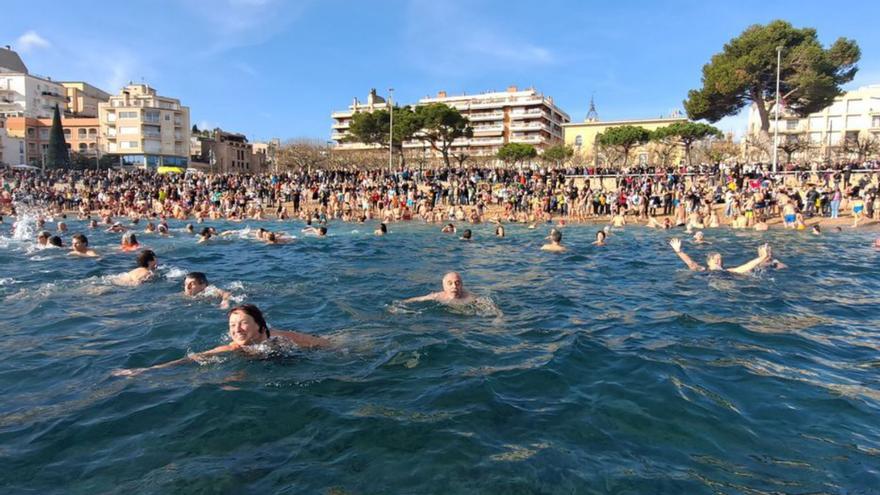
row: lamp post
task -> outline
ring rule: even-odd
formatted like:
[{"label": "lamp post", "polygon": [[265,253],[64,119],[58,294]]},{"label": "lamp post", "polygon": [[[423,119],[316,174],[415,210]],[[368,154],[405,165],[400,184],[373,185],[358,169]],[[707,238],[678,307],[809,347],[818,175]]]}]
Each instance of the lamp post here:
[{"label": "lamp post", "polygon": [[390,122],[389,139],[389,173],[393,173],[393,94],[394,88],[388,88],[389,94],[388,102]]},{"label": "lamp post", "polygon": [[777,173],[778,161],[778,124],[779,116],[780,94],[781,55],[783,47],[781,46],[777,46],[777,66],[776,89],[776,96],[774,109],[775,111],[774,139],[773,160],[772,168],[774,173]]}]

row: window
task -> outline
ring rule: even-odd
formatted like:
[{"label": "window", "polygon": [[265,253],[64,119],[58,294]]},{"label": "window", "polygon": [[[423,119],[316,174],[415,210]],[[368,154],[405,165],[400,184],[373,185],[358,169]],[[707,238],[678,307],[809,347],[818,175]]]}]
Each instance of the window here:
[{"label": "window", "polygon": [[83,139],[86,138],[87,134],[87,130],[83,128],[79,128],[81,129],[78,129],[78,137],[79,139]]},{"label": "window", "polygon": [[69,129],[63,129],[63,132],[65,136],[65,138],[69,138],[71,134],[71,130]]},{"label": "window", "polygon": [[167,121],[170,121],[170,114],[165,114],[164,118],[166,122]]},{"label": "window", "polygon": [[857,99],[852,100],[847,100],[847,112],[851,114],[854,113],[863,113],[865,106],[865,100]]},{"label": "window", "polygon": [[116,122],[117,118],[117,116],[115,112],[108,112],[107,115],[106,121],[110,123]]},{"label": "window", "polygon": [[797,130],[799,121],[795,119],[791,119],[786,121],[786,130],[792,131],[793,130]]},{"label": "window", "polygon": [[158,123],[160,120],[160,112],[156,110],[149,110],[144,113],[144,121],[149,122]]},{"label": "window", "polygon": [[132,126],[123,126],[119,128],[119,134],[135,134],[133,135],[139,134],[140,129],[138,127]]},{"label": "window", "polygon": [[858,136],[859,132],[857,131],[847,131],[845,134],[845,141],[851,142],[855,142],[858,140]]},{"label": "window", "polygon": [[871,126],[872,128],[876,128],[880,127],[880,115],[877,115],[872,117],[872,122]]},{"label": "window", "polygon": [[577,135],[575,139],[575,146],[580,147],[581,147],[583,143],[583,139],[582,135]]},{"label": "window", "polygon": [[121,148],[126,149],[130,149],[137,148],[138,146],[138,142],[136,141],[122,141],[120,145]]},{"label": "window", "polygon": [[822,133],[820,132],[810,132],[809,137],[809,142],[813,144],[817,144],[822,142]]},{"label": "window", "polygon": [[119,112],[119,118],[122,119],[137,119],[138,117],[138,112],[134,111],[121,111],[123,112]]},{"label": "window", "polygon": [[82,152],[86,150],[87,149],[87,145],[84,143],[79,143],[78,147],[80,152]]},{"label": "window", "polygon": [[47,128],[40,128],[39,131],[39,138],[42,140],[48,140],[49,138],[49,129]]}]

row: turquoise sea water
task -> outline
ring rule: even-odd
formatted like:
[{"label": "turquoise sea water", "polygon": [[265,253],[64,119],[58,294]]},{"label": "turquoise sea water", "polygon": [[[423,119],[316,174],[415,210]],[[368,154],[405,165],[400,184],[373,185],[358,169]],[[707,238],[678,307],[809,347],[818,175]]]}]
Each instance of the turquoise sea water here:
[{"label": "turquoise sea water", "polygon": [[[575,226],[564,229],[565,255],[538,251],[547,230],[511,225],[504,240],[491,237],[492,226],[474,227],[476,242],[464,243],[433,225],[394,224],[385,238],[371,236],[375,225],[331,223],[329,239],[302,237],[299,222],[250,222],[298,235],[296,243],[272,247],[237,238],[200,246],[172,222],[173,237],[138,236],[160,256],[160,279],[136,288],[114,288],[103,277],[132,269],[135,255],[116,252],[119,235],[88,231],[81,222],[71,221],[72,232],[86,232],[102,259],[71,259],[61,250],[35,250],[32,243],[13,239],[8,224],[0,226],[0,391],[0,492],[17,494],[76,493],[634,493],[880,493],[880,297],[879,252],[870,246],[876,232],[811,234],[773,231],[765,235],[789,269],[742,276],[688,272],[666,244],[673,234],[632,227],[614,232],[605,248],[590,246],[598,227]],[[113,369],[153,365],[225,343],[226,316],[212,301],[182,297],[183,273],[204,270],[213,283],[264,309],[271,327],[316,333],[336,341],[335,349],[262,359],[235,356],[150,372],[134,378],[112,377]],[[399,300],[439,289],[443,272],[460,270],[467,288],[488,299],[476,307],[458,311],[430,303],[402,305]],[[684,246],[700,262],[709,250],[722,251],[729,266],[751,259],[762,239],[756,232],[706,231],[712,246]],[[218,228],[243,226],[209,221]]]}]

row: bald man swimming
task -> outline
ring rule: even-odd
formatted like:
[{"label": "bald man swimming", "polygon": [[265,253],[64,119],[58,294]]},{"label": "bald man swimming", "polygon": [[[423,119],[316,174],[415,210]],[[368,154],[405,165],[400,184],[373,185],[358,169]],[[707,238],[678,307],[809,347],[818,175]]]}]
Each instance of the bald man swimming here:
[{"label": "bald man swimming", "polygon": [[422,296],[407,299],[402,302],[406,303],[413,302],[434,301],[445,304],[463,305],[474,302],[477,298],[472,294],[464,289],[461,275],[456,272],[450,272],[445,274],[442,280],[443,290]]}]

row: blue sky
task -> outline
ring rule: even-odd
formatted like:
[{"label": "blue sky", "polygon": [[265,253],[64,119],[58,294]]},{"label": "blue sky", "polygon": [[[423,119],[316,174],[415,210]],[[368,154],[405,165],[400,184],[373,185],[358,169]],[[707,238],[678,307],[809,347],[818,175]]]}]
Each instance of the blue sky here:
[{"label": "blue sky", "polygon": [[[395,88],[395,101],[410,103],[443,89],[452,94],[502,90],[508,86],[534,87],[553,98],[576,121],[583,120],[593,94],[602,120],[654,117],[679,109],[688,89],[699,86],[702,65],[730,39],[752,24],[783,18],[800,27],[814,26],[825,45],[842,36],[856,39],[863,50],[859,74],[850,87],[880,83],[880,37],[876,33],[880,2],[860,1],[836,5],[826,1],[646,2],[435,0],[342,1],[222,0],[85,1],[76,10],[81,17],[70,17],[70,3],[50,2],[36,9],[32,2],[4,1],[0,43],[16,47],[32,72],[62,80],[84,80],[114,94],[127,81],[146,81],[164,95],[178,97],[191,108],[192,123],[245,133],[253,139],[329,138],[331,111],[345,108],[355,96],[363,99],[370,88]],[[745,128],[744,115],[719,122],[721,129],[738,131]]]}]

